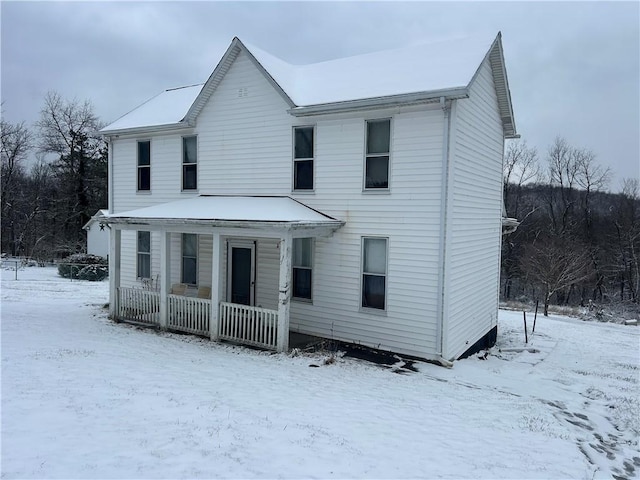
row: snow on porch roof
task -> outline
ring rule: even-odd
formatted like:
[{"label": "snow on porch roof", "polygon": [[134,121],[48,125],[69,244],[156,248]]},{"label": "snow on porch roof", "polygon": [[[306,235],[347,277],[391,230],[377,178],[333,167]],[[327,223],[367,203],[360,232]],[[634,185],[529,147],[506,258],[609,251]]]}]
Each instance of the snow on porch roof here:
[{"label": "snow on porch roof", "polygon": [[259,222],[296,224],[305,225],[326,225],[338,227],[344,223],[309,207],[289,197],[283,196],[211,196],[204,195],[196,197],[157,205],[129,211],[105,215],[103,220],[108,223],[139,223],[145,221],[164,221],[180,223],[184,222],[193,223]]}]

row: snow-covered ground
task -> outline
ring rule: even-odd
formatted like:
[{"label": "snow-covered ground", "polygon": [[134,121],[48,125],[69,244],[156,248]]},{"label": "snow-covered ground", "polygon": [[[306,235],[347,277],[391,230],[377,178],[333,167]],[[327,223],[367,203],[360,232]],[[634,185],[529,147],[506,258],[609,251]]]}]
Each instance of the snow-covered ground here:
[{"label": "snow-covered ground", "polygon": [[71,281],[57,277],[55,269],[31,267],[20,271],[17,282],[12,271],[2,271],[2,478],[579,478],[637,478],[640,471],[638,440],[640,425],[639,355],[640,327],[593,323],[559,317],[539,318],[527,351],[513,351],[525,346],[521,312],[500,312],[499,343],[484,360],[476,357],[457,362],[452,370],[416,362],[417,371],[400,374],[377,365],[343,357],[325,366],[323,354],[293,356],[261,352],[183,335],[163,333],[110,322],[103,307],[107,299],[108,282]]}]

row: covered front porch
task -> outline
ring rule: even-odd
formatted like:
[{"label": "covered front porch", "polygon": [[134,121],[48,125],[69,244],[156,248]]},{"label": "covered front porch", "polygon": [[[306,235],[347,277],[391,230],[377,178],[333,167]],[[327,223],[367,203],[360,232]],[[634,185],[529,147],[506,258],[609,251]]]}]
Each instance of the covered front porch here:
[{"label": "covered front porch", "polygon": [[[289,347],[289,320],[292,289],[292,253],[296,239],[310,239],[332,235],[343,223],[308,207],[288,197],[250,197],[200,196],[188,199],[125,212],[105,215],[100,221],[111,227],[110,279],[110,311],[113,319],[157,326],[164,329],[211,337],[212,341],[223,340],[285,352]],[[159,266],[150,278],[136,278],[136,282],[122,282],[123,259],[123,231],[132,238],[131,233],[148,232],[155,237],[159,253]],[[136,251],[137,274],[146,260],[137,246]],[[196,238],[195,249],[188,244]],[[190,273],[192,269],[198,273],[195,277]]]}]

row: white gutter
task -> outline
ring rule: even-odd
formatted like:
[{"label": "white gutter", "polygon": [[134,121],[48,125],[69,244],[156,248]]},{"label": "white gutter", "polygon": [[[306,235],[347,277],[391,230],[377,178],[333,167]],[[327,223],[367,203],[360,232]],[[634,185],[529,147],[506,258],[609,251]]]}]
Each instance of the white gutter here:
[{"label": "white gutter", "polygon": [[444,98],[449,99],[468,98],[469,94],[467,86],[448,89],[388,96],[321,104],[305,106],[300,106],[289,109],[287,112],[296,117],[300,117],[325,113],[338,113],[350,111],[355,111],[377,107],[382,108],[416,104],[435,103]]},{"label": "white gutter", "polygon": [[444,127],[442,149],[442,158],[441,173],[442,171],[440,222],[439,256],[438,269],[439,275],[438,288],[437,319],[436,332],[437,350],[436,354],[441,360],[447,364],[452,364],[443,357],[445,337],[444,329],[445,317],[445,281],[446,261],[445,263],[447,237],[446,233],[447,227],[448,193],[449,176],[450,174],[449,168],[450,164],[449,159],[449,142],[451,123],[451,101],[447,102],[444,96],[440,98],[440,105],[443,111],[444,117]]},{"label": "white gutter", "polygon": [[104,136],[132,135],[164,132],[173,130],[193,128],[193,125],[187,122],[181,121],[180,122],[168,124],[152,126],[145,126],[129,128],[109,130],[100,130],[98,133]]},{"label": "white gutter", "polygon": [[326,227],[338,229],[343,226],[346,222],[338,220],[316,221],[274,221],[252,220],[230,220],[208,219],[192,219],[152,218],[107,216],[98,217],[100,222],[112,225],[131,225],[154,226],[176,226],[191,225],[211,227],[244,228],[268,227],[273,228],[303,228]]}]

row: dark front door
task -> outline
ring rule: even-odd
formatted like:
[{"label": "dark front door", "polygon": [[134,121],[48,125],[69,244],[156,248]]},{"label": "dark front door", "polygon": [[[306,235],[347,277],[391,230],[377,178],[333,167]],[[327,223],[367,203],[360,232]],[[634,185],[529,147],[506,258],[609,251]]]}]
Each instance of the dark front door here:
[{"label": "dark front door", "polygon": [[239,246],[230,244],[229,249],[229,266],[230,276],[229,280],[230,288],[230,301],[234,303],[248,305],[253,305],[254,301],[253,297],[254,285],[254,246]]}]

